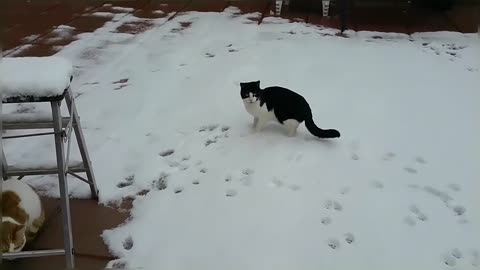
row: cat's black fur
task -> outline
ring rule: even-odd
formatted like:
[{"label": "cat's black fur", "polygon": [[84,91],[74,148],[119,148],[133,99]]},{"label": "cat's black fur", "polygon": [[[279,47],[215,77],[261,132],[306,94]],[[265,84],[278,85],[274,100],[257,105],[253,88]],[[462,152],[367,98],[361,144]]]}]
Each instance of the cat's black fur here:
[{"label": "cat's black fur", "polygon": [[333,138],[340,137],[340,131],[333,129],[322,129],[316,126],[314,122],[310,106],[303,96],[291,90],[277,86],[268,87],[264,89],[260,89],[260,81],[254,81],[252,82],[244,82],[240,83],[241,89],[241,95],[242,99],[247,98],[250,92],[251,93],[260,100],[260,106],[266,104],[268,111],[274,110],[274,114],[279,122],[282,123],[286,120],[290,119],[294,119],[301,123],[305,121],[306,127],[311,134],[320,138]]}]

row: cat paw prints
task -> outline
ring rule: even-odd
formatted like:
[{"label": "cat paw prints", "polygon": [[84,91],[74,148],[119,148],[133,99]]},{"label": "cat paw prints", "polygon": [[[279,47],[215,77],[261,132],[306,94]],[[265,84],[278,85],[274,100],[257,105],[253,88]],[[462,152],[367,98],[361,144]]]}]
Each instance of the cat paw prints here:
[{"label": "cat paw prints", "polygon": [[285,183],[285,182],[275,177],[268,183],[268,186],[279,189],[282,188],[286,188],[291,191],[299,191],[301,188],[301,186],[294,184]]},{"label": "cat paw prints", "polygon": [[[417,174],[419,170],[415,167],[418,166],[426,165],[427,161],[424,157],[420,156],[416,156],[413,160],[413,165],[408,166],[404,166],[403,169],[406,173],[413,174]],[[397,154],[394,152],[389,151],[385,153],[384,153],[381,158],[382,160],[388,162],[392,161],[397,158]]]},{"label": "cat paw prints", "polygon": [[333,200],[326,200],[324,204],[324,208],[328,210],[333,209],[337,211],[342,211],[343,209],[343,208],[342,204],[337,201]]},{"label": "cat paw prints", "polygon": [[167,188],[168,180],[168,179],[170,175],[166,173],[162,172],[157,179],[155,179],[152,183],[152,187],[156,190],[160,191],[165,189]]},{"label": "cat paw prints", "polygon": [[337,238],[331,237],[327,240],[327,244],[330,248],[335,250],[336,249],[340,248],[340,242]]},{"label": "cat paw prints", "polygon": [[376,180],[374,180],[370,183],[371,187],[372,187],[376,189],[382,189],[384,188],[384,184],[380,181]]},{"label": "cat paw prints", "polygon": [[466,211],[466,208],[464,206],[460,205],[455,205],[457,206],[453,206],[452,209],[455,214],[455,215],[460,216],[464,215]]},{"label": "cat paw prints", "polygon": [[173,149],[168,149],[166,150],[162,151],[158,154],[160,155],[158,156],[165,157],[169,156],[175,153],[175,150]]},{"label": "cat paw prints", "polygon": [[418,173],[418,169],[414,167],[416,166],[420,166],[425,165],[427,164],[427,160],[421,156],[416,156],[413,161],[415,164],[415,166],[406,166],[403,168],[405,172],[409,173],[410,174],[416,174]]},{"label": "cat paw prints", "polygon": [[224,177],[224,182],[229,185],[225,192],[225,196],[228,197],[235,197],[239,194],[238,193],[237,189],[241,186],[248,187],[253,186],[255,170],[249,168],[245,168],[245,169],[240,170],[232,174],[229,174]]},{"label": "cat paw prints", "polygon": [[415,204],[413,204],[409,206],[409,210],[410,214],[409,216],[405,217],[404,221],[407,225],[411,226],[415,226],[417,224],[417,220],[419,222],[424,222],[428,220],[428,219],[427,215],[422,212]]},{"label": "cat paw prints", "polygon": [[230,137],[229,136],[228,132],[230,129],[230,127],[225,125],[221,126],[217,124],[211,124],[200,127],[199,132],[203,133],[207,133],[207,139],[205,142],[205,147],[207,147],[218,142],[219,140]]},{"label": "cat paw prints", "polygon": [[357,161],[360,160],[359,151],[359,145],[360,145],[358,141],[354,141],[349,144],[350,159]]},{"label": "cat paw prints", "polygon": [[342,187],[339,192],[341,195],[345,195],[349,193],[350,193],[351,189],[350,187]]},{"label": "cat paw prints", "polygon": [[247,168],[242,170],[241,175],[238,180],[242,185],[247,186],[251,186],[253,182],[253,176],[255,172],[253,169],[252,169]]},{"label": "cat paw prints", "polygon": [[405,172],[412,174],[416,174],[418,172],[415,168],[409,167],[405,167],[403,168]]},{"label": "cat paw prints", "polygon": [[[336,250],[340,248],[341,246],[341,244],[339,239],[335,237],[331,237],[327,239],[327,244],[331,249]],[[342,237],[346,245],[350,245],[354,243],[355,241],[355,237],[353,233],[345,233]]]},{"label": "cat paw prints", "polygon": [[200,127],[199,132],[212,131],[213,131],[217,128],[218,128],[219,125],[217,124],[208,124],[210,125],[205,125]]},{"label": "cat paw prints", "polygon": [[461,191],[461,186],[457,184],[453,183],[451,184],[449,184],[448,187],[449,188],[454,191],[456,192]]},{"label": "cat paw prints", "polygon": [[443,261],[443,263],[447,266],[453,267],[460,263],[467,264],[477,268],[480,267],[480,253],[476,250],[474,249],[467,252],[463,251],[458,248],[452,248],[452,249],[444,253],[442,257]]},{"label": "cat paw prints", "polygon": [[133,248],[134,244],[133,240],[131,236],[128,236],[122,243],[124,249],[127,250],[131,250]]},{"label": "cat paw prints", "polygon": [[112,84],[117,85],[115,89],[114,87],[114,90],[119,90],[125,87],[129,86],[129,84],[127,82],[130,80],[127,78],[122,78],[124,79],[120,79],[116,81],[112,82]]},{"label": "cat paw prints", "polygon": [[324,225],[328,225],[331,224],[332,220],[330,217],[324,217],[321,219],[321,223]]},{"label": "cat paw prints", "polygon": [[239,50],[235,48],[234,48],[233,44],[230,44],[226,46],[228,48],[228,52],[230,53],[234,52],[238,52]]},{"label": "cat paw prints", "polygon": [[344,239],[347,244],[351,244],[355,241],[355,237],[353,233],[345,233],[344,235]]},{"label": "cat paw prints", "polygon": [[178,194],[184,191],[184,188],[182,187],[177,187],[173,189],[174,194]]},{"label": "cat paw prints", "polygon": [[233,197],[237,196],[238,192],[234,189],[227,189],[226,192],[226,197]]},{"label": "cat paw prints", "polygon": [[427,164],[427,162],[422,156],[418,156],[415,158],[415,162],[419,164]]},{"label": "cat paw prints", "polygon": [[126,177],[125,177],[123,181],[117,184],[118,189],[119,188],[123,188],[133,185],[135,178],[135,176],[134,175],[130,175]]},{"label": "cat paw prints", "polygon": [[386,153],[382,156],[382,160],[386,161],[390,161],[394,160],[394,159],[396,156],[397,155],[393,152],[388,152]]},{"label": "cat paw prints", "polygon": [[172,168],[176,168],[181,171],[184,171],[190,168],[190,166],[189,162],[191,158],[191,156],[189,155],[185,155],[179,158],[179,157],[175,158],[172,156],[176,153],[174,149],[168,149],[161,151],[158,155],[163,158],[165,158],[165,162]]}]

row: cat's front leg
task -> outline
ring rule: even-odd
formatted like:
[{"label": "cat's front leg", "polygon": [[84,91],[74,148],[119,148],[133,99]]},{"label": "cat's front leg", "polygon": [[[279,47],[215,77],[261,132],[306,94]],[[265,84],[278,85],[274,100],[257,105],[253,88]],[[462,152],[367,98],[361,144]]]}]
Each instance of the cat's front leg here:
[{"label": "cat's front leg", "polygon": [[258,117],[254,117],[253,126],[254,130],[255,129],[258,123]]},{"label": "cat's front leg", "polygon": [[257,123],[255,129],[256,132],[259,132],[264,128],[268,121],[264,120],[266,119],[258,118]]}]

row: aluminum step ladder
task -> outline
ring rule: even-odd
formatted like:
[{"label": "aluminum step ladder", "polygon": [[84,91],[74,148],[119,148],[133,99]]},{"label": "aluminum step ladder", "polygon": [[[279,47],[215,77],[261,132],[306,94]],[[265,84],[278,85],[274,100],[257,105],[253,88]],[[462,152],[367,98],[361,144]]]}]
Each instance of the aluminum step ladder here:
[{"label": "aluminum step ladder", "polygon": [[[47,135],[54,135],[57,166],[52,168],[18,168],[8,165],[6,157],[2,147],[2,177],[5,179],[16,176],[20,179],[25,176],[40,175],[58,174],[60,194],[60,200],[63,226],[64,242],[64,248],[47,250],[14,252],[10,253],[2,253],[2,259],[8,260],[21,258],[64,255],[66,259],[66,265],[67,269],[73,269],[75,265],[74,262],[74,256],[70,210],[69,194],[67,180],[67,174],[71,175],[89,184],[92,198],[98,199],[98,191],[95,179],[80,122],[80,119],[76,109],[73,95],[69,85],[62,95],[58,96],[43,97],[23,96],[3,98],[2,104],[24,103],[47,102],[51,104],[52,115],[52,119],[16,120],[2,119],[3,130],[47,129],[53,129],[51,132],[28,134],[23,135],[3,136],[2,140],[25,137]],[[82,159],[81,164],[68,164],[72,131],[74,132]],[[61,112],[61,107],[62,101],[65,101],[69,113],[69,117],[62,117]],[[79,173],[86,173],[86,178],[79,175]],[[64,144],[68,144],[66,154]]]}]

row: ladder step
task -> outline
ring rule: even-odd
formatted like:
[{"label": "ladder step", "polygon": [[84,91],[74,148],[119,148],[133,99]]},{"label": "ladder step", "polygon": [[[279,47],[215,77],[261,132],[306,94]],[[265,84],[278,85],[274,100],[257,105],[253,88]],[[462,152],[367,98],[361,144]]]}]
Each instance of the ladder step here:
[{"label": "ladder step", "polygon": [[35,257],[52,256],[56,256],[65,255],[66,253],[64,249],[51,249],[49,250],[44,250],[26,251],[14,252],[6,253],[2,253],[2,259],[11,260],[21,258]]},{"label": "ladder step", "polygon": [[[8,166],[7,170],[8,171],[4,172],[7,177],[18,176],[40,175],[43,175],[58,174],[58,168],[56,167],[49,167],[51,168],[46,167],[40,168],[17,168],[13,166]],[[81,163],[79,164],[73,164],[67,168],[69,172],[78,173],[85,172],[88,170]]]},{"label": "ladder step", "polygon": [[[5,118],[7,119],[3,119],[3,129],[6,130],[30,129],[49,129],[53,128],[53,120],[49,119],[37,119],[39,120],[29,119],[16,120]],[[70,121],[70,117],[62,117],[62,127],[66,127]]]}]

